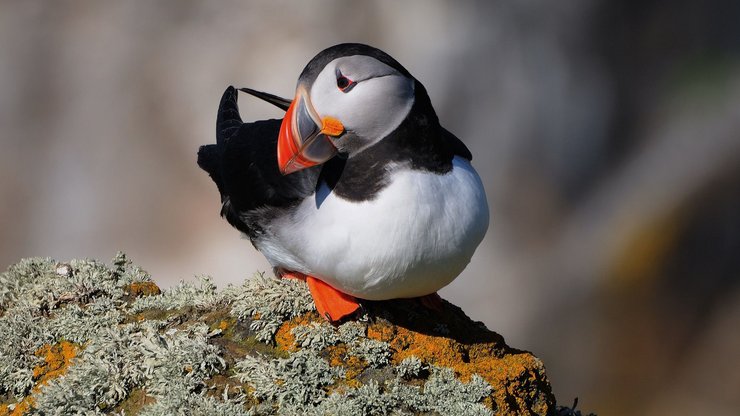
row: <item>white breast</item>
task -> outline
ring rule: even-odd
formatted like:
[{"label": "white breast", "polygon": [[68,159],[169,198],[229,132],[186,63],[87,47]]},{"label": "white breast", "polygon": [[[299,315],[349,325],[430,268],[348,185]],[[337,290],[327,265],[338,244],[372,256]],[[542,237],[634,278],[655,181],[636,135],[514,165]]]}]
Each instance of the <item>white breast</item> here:
[{"label": "white breast", "polygon": [[307,199],[295,210],[276,220],[268,231],[269,236],[258,243],[258,248],[273,265],[315,276],[344,292],[360,298],[374,300],[421,296],[435,292],[449,283],[465,268],[487,230],[489,219],[487,202],[480,178],[467,160],[455,156],[452,171],[444,175],[401,169],[393,173],[392,182],[371,201],[351,202],[336,196],[324,186],[312,197]]}]

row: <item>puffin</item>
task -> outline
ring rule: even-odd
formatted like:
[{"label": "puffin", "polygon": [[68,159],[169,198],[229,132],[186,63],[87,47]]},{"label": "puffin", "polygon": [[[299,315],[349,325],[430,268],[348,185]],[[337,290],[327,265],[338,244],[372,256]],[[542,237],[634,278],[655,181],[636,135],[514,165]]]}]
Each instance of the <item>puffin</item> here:
[{"label": "puffin", "polygon": [[[391,56],[376,48],[360,43],[344,43],[327,48],[311,59],[300,74],[293,100],[251,89],[228,87],[221,98],[216,121],[216,143],[200,146],[196,163],[211,176],[220,194],[222,218],[249,238],[254,247],[266,257],[277,277],[305,280],[319,314],[332,323],[345,319],[360,311],[362,300],[374,301],[417,297],[426,306],[439,309],[442,301],[436,293],[463,272],[489,227],[489,210],[482,181],[471,164],[472,154],[459,138],[441,126],[425,87]],[[252,95],[285,110],[284,118],[243,123],[237,106],[238,91]]]}]

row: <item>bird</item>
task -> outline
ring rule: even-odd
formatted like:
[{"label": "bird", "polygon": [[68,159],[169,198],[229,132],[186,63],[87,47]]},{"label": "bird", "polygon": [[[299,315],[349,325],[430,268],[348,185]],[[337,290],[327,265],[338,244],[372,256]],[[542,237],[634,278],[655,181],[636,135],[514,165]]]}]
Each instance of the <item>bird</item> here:
[{"label": "bird", "polygon": [[[301,279],[307,283],[318,313],[332,323],[354,316],[364,300],[374,301],[416,297],[432,308],[441,306],[437,291],[452,282],[468,264],[489,227],[489,209],[482,181],[471,164],[472,154],[463,142],[441,125],[425,87],[396,60],[379,49],[361,43],[343,43],[326,48],[310,60],[299,76],[293,100],[248,88],[227,87],[220,101],[216,122],[216,143],[199,147],[197,163],[214,181],[221,196],[221,216],[249,238],[254,247],[266,257],[277,277]],[[284,118],[242,122],[237,101],[239,90],[285,110]]]}]

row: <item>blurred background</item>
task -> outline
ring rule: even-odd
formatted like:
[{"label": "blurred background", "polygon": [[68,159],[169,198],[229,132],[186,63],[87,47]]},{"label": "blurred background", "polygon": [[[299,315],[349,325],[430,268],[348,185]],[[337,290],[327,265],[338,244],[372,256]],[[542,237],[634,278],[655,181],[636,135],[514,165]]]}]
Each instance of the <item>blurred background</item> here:
[{"label": "blurred background", "polygon": [[[247,86],[290,97],[303,66],[322,48],[348,40],[368,43],[389,52],[427,87],[443,125],[467,142],[487,190],[493,222],[467,271],[440,294],[520,348],[530,350],[543,359],[559,402],[569,405],[577,395],[581,408],[601,415],[736,414],[740,406],[740,23],[740,3],[732,1],[429,1],[96,1],[0,1],[0,270],[26,256],[49,256],[62,260],[87,257],[108,261],[122,249],[163,287],[207,273],[221,286],[242,281],[256,270],[269,270],[261,256],[220,218],[217,188],[195,164],[197,146],[214,141],[215,111],[226,85]],[[241,109],[244,120],[283,117],[276,108],[242,95]]]}]

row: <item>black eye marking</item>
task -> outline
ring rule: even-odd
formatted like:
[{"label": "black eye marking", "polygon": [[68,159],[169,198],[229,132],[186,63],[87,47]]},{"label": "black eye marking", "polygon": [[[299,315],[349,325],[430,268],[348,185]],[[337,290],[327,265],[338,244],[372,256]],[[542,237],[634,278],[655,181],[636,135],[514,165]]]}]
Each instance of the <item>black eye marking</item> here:
[{"label": "black eye marking", "polygon": [[357,82],[351,80],[345,76],[337,69],[336,74],[337,79],[336,80],[337,86],[342,92],[346,93],[353,89]]}]

